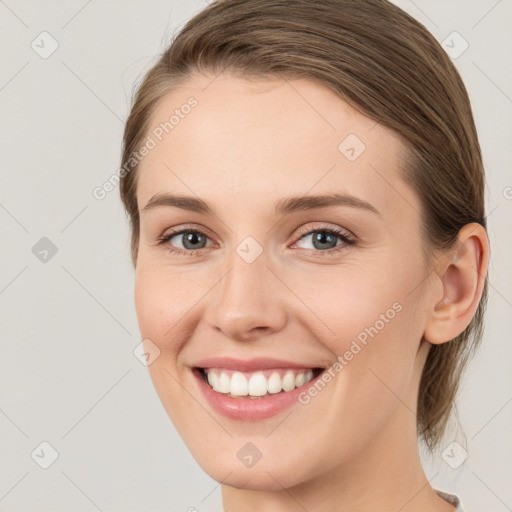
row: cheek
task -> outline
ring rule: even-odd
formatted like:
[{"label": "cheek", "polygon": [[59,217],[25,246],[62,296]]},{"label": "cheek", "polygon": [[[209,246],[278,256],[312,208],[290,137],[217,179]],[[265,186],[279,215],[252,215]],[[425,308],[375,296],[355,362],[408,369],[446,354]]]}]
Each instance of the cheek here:
[{"label": "cheek", "polygon": [[[362,410],[371,411],[375,420],[387,414],[396,403],[396,394],[406,393],[414,367],[414,363],[424,327],[420,305],[420,289],[410,293],[424,276],[421,260],[412,258],[408,263],[396,257],[381,258],[377,266],[374,261],[370,272],[351,264],[339,271],[315,275],[314,283],[296,278],[291,285],[298,296],[305,297],[309,309],[316,314],[302,315],[310,318],[307,328],[328,348],[339,363],[332,371],[338,377],[336,386],[344,397],[338,402],[340,411],[346,417],[359,415]],[[362,424],[355,417],[354,424]],[[352,400],[357,393],[357,404]]]},{"label": "cheek", "polygon": [[159,347],[162,352],[177,351],[176,340],[182,339],[178,332],[185,329],[194,307],[203,293],[203,289],[197,280],[187,278],[185,272],[174,269],[166,269],[159,265],[153,265],[142,260],[137,267],[135,279],[135,305],[141,336],[150,339]]},{"label": "cheek", "polygon": [[162,308],[164,300],[162,295],[165,288],[160,279],[157,278],[156,273],[151,271],[141,264],[140,259],[136,270],[135,283],[135,305],[139,327],[143,338],[149,338],[156,342],[160,337],[155,335],[162,329],[164,322],[168,321]]},{"label": "cheek", "polygon": [[[321,269],[313,274],[304,270],[288,271],[284,278],[296,295],[305,303],[294,311],[297,316],[308,323],[307,327],[335,354],[339,355],[350,349],[352,342],[356,339],[363,347],[373,339],[386,340],[386,347],[382,347],[383,341],[374,350],[381,350],[401,345],[411,338],[416,338],[419,331],[417,317],[420,311],[417,307],[418,296],[411,292],[415,283],[420,283],[425,275],[420,265],[405,262],[389,254],[376,259],[364,266],[359,263]],[[299,316],[299,310],[304,311]]]}]

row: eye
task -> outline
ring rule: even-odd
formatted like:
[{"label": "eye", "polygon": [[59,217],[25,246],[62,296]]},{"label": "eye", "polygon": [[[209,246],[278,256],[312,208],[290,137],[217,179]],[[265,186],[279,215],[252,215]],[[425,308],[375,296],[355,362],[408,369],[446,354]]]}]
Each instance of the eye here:
[{"label": "eye", "polygon": [[158,238],[158,245],[167,245],[167,249],[172,253],[183,254],[183,255],[192,256],[197,254],[198,250],[205,248],[208,238],[204,233],[196,229],[189,228],[167,233]]},{"label": "eye", "polygon": [[[325,226],[324,227],[310,230],[300,234],[300,238],[294,245],[309,239],[312,247],[301,247],[301,248],[310,250],[319,251],[323,253],[330,252],[328,253],[336,252],[348,245],[352,245],[356,243],[355,239],[353,238],[347,233],[336,228]],[[338,243],[339,239],[342,242]]]},{"label": "eye", "polygon": [[[298,246],[300,248],[323,254],[331,254],[339,251],[343,249],[348,245],[355,245],[356,241],[351,234],[329,226],[324,226],[320,228],[300,231],[299,238],[292,247],[304,242],[310,239],[311,248]],[[210,239],[205,233],[195,228],[184,228],[184,229],[168,232],[159,237],[157,241],[157,245],[162,245],[170,252],[178,255],[195,256],[199,254],[201,250],[209,247],[208,242]]]}]

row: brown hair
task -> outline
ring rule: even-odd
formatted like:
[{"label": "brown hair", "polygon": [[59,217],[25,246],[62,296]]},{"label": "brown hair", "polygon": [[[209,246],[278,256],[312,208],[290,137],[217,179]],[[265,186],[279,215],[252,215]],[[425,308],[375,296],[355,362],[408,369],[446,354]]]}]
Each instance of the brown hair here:
[{"label": "brown hair", "polygon": [[[397,133],[408,149],[404,159],[404,177],[421,199],[423,228],[428,253],[452,248],[459,230],[468,223],[477,222],[486,227],[484,208],[484,172],[478,138],[466,89],[455,67],[440,45],[424,26],[400,9],[386,0],[217,0],[190,20],[144,77],[134,96],[132,109],[126,123],[123,144],[122,167],[141,145],[149,129],[150,118],[161,98],[196,70],[217,74],[226,70],[248,78],[307,78],[328,87],[361,112]],[[420,382],[417,417],[418,432],[430,449],[435,448],[444,433],[463,369],[482,336],[484,311],[487,298],[487,281],[478,308],[469,326],[451,342],[431,346]],[[121,198],[130,218],[132,233],[132,261],[136,266],[139,237],[139,218],[136,195],[137,165],[122,178],[120,185]]]}]

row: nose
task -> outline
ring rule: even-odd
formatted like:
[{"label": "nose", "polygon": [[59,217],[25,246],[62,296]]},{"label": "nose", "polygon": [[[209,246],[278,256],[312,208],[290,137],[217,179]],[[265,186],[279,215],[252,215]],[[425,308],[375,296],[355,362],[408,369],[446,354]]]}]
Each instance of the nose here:
[{"label": "nose", "polygon": [[282,285],[272,272],[267,266],[267,260],[263,254],[251,263],[245,261],[235,253],[231,259],[228,271],[225,276],[212,292],[210,300],[203,317],[214,329],[222,332],[225,336],[237,341],[247,341],[254,340],[280,330],[285,325],[287,317],[283,294]]}]

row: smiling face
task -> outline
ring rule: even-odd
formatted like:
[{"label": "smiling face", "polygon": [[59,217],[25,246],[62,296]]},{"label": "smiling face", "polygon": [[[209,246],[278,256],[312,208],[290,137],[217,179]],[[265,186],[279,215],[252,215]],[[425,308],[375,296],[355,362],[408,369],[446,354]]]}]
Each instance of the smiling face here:
[{"label": "smiling face", "polygon": [[[423,257],[419,199],[400,176],[402,143],[393,132],[357,112],[333,92],[308,80],[262,80],[256,82],[225,74],[214,79],[196,74],[164,98],[154,113],[151,131],[194,96],[198,104],[171,129],[140,163],[137,190],[141,229],[136,272],[136,309],[142,337],[157,346],[161,353],[148,369],[167,413],[197,461],[210,476],[233,487],[270,490],[292,487],[332,473],[392,457],[398,447],[416,449],[416,394],[427,346],[420,345],[432,292]],[[243,379],[240,387],[229,380],[236,369],[249,379],[259,368],[266,377],[292,372],[287,385],[309,369],[325,369],[294,391],[273,392],[262,398],[233,397],[209,388],[197,368],[217,368],[215,386],[232,385],[236,395],[244,392]],[[251,389],[254,394],[266,392],[268,383],[258,374]],[[213,358],[232,358],[221,362],[204,361]]]}]

